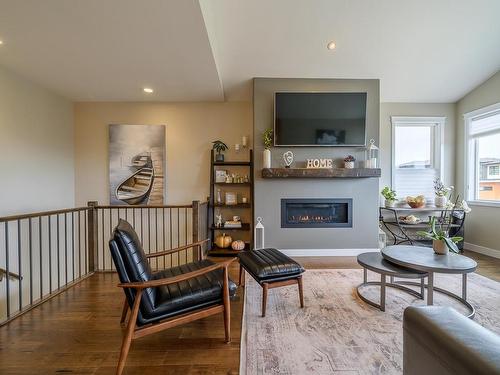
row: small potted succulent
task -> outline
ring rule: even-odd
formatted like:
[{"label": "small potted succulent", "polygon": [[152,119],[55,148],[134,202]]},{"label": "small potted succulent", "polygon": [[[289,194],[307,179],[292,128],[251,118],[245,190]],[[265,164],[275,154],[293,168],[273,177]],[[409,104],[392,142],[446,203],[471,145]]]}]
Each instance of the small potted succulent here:
[{"label": "small potted succulent", "polygon": [[448,198],[449,198],[454,188],[453,186],[449,186],[444,185],[440,178],[436,178],[434,181],[435,201],[435,206],[441,208],[446,206],[448,202]]},{"label": "small potted succulent", "polygon": [[344,167],[347,169],[353,169],[355,165],[355,161],[356,161],[355,157],[351,155],[348,155],[348,156],[344,158]]},{"label": "small potted succulent", "polygon": [[450,251],[455,253],[459,253],[460,251],[458,248],[457,243],[463,240],[463,238],[458,236],[453,237],[449,237],[448,231],[442,227],[447,224],[439,223],[438,225],[436,217],[430,217],[430,231],[421,231],[417,232],[417,234],[433,241],[433,249],[436,254],[442,255],[446,255]]},{"label": "small potted succulent", "polygon": [[381,192],[381,195],[385,198],[385,202],[384,203],[385,207],[390,208],[394,207],[397,199],[395,191],[391,189],[387,186],[385,186]]},{"label": "small potted succulent", "polygon": [[216,152],[215,161],[218,162],[224,162],[224,154],[221,153],[227,150],[228,150],[228,146],[223,142],[219,140],[218,140],[211,142],[213,143],[213,147],[212,147]]},{"label": "small potted succulent", "polygon": [[271,153],[270,148],[272,147],[273,143],[273,129],[271,128],[267,128],[263,133],[263,143],[265,150],[264,148],[263,155],[263,168],[271,168]]}]

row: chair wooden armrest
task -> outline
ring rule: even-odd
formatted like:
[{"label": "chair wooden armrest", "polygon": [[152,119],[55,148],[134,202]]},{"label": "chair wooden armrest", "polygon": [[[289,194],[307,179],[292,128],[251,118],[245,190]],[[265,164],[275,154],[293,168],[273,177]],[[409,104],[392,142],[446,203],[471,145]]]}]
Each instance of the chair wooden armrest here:
[{"label": "chair wooden armrest", "polygon": [[153,258],[161,256],[168,255],[174,253],[191,248],[192,248],[203,245],[209,241],[209,239],[205,239],[205,240],[200,241],[172,249],[162,251],[146,255],[146,258]]},{"label": "chair wooden armrest", "polygon": [[118,284],[118,287],[125,288],[130,288],[138,290],[141,290],[146,288],[155,287],[172,284],[199,276],[206,273],[219,269],[225,269],[237,258],[232,258],[232,259],[219,263],[214,264],[195,271],[193,271],[183,274],[171,277],[154,280],[143,282],[138,282],[122,283]]}]

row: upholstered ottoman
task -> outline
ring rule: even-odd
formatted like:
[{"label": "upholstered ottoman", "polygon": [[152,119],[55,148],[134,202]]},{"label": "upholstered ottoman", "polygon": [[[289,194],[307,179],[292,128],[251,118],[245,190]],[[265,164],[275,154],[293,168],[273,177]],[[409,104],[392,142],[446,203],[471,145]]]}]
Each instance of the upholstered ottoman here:
[{"label": "upholstered ottoman", "polygon": [[263,287],[262,310],[262,316],[264,317],[266,313],[267,293],[269,289],[289,285],[298,284],[300,303],[301,307],[304,307],[302,273],[305,271],[303,267],[295,261],[274,248],[265,248],[267,249],[254,250],[243,252],[238,254],[240,266],[239,284],[242,285],[244,271],[246,271]]}]

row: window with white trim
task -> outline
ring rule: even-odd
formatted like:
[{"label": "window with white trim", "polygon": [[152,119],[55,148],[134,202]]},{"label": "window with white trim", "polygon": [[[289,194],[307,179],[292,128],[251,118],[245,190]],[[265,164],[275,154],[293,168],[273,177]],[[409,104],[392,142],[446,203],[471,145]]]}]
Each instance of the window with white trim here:
[{"label": "window with white trim", "polygon": [[494,204],[500,204],[500,103],[495,105],[475,111],[465,115],[466,133],[466,192],[468,200]]},{"label": "window with white trim", "polygon": [[392,128],[392,187],[396,192],[399,199],[403,199],[408,196],[424,195],[429,202],[434,200],[434,179],[441,178],[442,152],[442,133],[445,121],[444,117],[393,117],[391,118]]}]

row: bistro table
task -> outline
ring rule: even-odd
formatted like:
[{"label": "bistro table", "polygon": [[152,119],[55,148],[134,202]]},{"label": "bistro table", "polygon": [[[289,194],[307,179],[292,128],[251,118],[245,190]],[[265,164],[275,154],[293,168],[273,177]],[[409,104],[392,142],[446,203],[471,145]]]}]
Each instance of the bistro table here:
[{"label": "bistro table", "polygon": [[[403,267],[427,273],[427,305],[433,305],[434,300],[433,296],[435,291],[448,295],[461,303],[469,309],[470,313],[468,317],[473,318],[475,314],[475,309],[467,300],[467,274],[476,271],[477,264],[474,260],[465,256],[453,253],[442,255],[435,254],[432,248],[402,245],[387,246],[381,250],[382,257],[390,263]],[[462,274],[462,295],[460,296],[442,288],[434,287],[434,273],[457,274]],[[406,285],[420,286],[420,283],[406,282]]]}]

